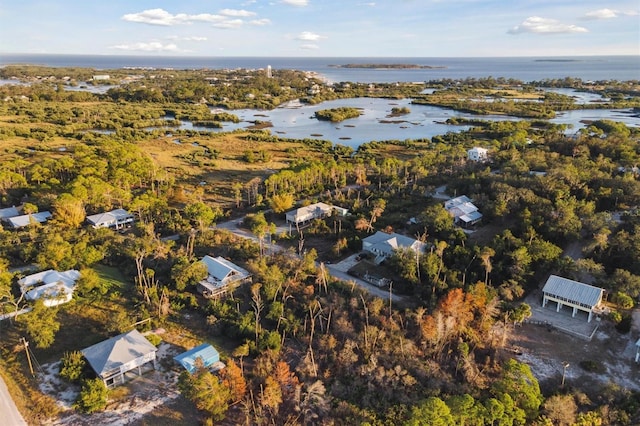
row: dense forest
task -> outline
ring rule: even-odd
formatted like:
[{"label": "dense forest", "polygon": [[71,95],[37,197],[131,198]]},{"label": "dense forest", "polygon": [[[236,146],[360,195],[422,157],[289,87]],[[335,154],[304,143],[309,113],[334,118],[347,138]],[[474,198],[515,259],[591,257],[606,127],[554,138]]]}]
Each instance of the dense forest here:
[{"label": "dense forest", "polygon": [[[546,81],[529,84],[499,79],[427,82],[423,85],[325,83],[303,72],[274,70],[272,79],[260,70],[108,70],[109,81],[93,80],[96,70],[13,66],[0,68],[0,77],[22,83],[0,86],[0,208],[18,205],[24,214],[50,210],[53,219],[16,230],[0,230],[0,309],[7,314],[29,306],[32,311],[0,322],[0,367],[16,402],[31,423],[41,423],[72,412],[99,412],[128,394],[105,388],[88,373],[76,351],[140,324],[147,330],[165,330],[149,339],[187,349],[197,341],[215,342],[228,366],[217,375],[202,368],[192,376],[185,372],[173,386],[181,391],[183,401],[166,409],[205,424],[538,425],[630,425],[640,423],[640,392],[613,385],[590,388],[539,383],[528,364],[506,349],[505,343],[532,311],[523,298],[536,290],[551,272],[576,280],[588,276],[607,292],[611,312],[603,321],[621,333],[630,333],[633,307],[640,297],[640,130],[602,119],[568,137],[565,126],[543,121],[557,111],[579,108],[570,97],[543,91],[542,87],[572,87],[608,95],[596,108],[640,108],[639,82]],[[213,108],[271,108],[296,98],[309,103],[362,96],[400,98],[477,113],[468,130],[421,140],[370,141],[354,149],[317,139],[295,140],[273,135],[266,129],[217,133],[171,129],[172,120],[187,119],[214,128],[219,122],[239,120],[230,112],[211,112]],[[394,280],[386,299],[330,275],[325,265],[361,251],[362,240],[378,229],[419,238],[429,247],[423,254],[399,249],[378,271]],[[79,269],[81,277],[72,302],[54,307],[24,301],[15,283],[32,264],[39,270]],[[222,299],[204,299],[195,287],[207,275],[200,259],[207,254],[221,255],[247,268],[254,280]],[[30,373],[20,338],[27,336],[40,363],[62,362],[59,374],[70,389],[81,389],[73,409],[63,410]],[[279,233],[276,226],[289,208],[321,201],[348,209],[350,214],[319,219],[303,230]],[[472,234],[457,226],[434,192],[445,184],[447,194],[467,194],[483,212],[483,222]],[[135,226],[122,232],[85,226],[85,216],[121,207],[135,214]],[[490,150],[490,162],[467,162],[467,149],[480,145]],[[252,238],[243,238],[219,225],[237,217]],[[481,114],[498,112],[526,118],[520,121],[488,122]],[[564,255],[566,247],[579,245],[580,259]],[[101,92],[68,89],[83,86],[107,89]]]}]

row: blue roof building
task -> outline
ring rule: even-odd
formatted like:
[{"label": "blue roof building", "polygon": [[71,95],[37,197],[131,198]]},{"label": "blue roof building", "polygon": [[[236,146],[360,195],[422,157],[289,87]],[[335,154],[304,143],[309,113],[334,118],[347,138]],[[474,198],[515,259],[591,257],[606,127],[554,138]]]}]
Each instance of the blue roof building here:
[{"label": "blue roof building", "polygon": [[193,374],[197,369],[197,360],[199,357],[202,361],[202,366],[214,371],[222,369],[225,365],[220,360],[220,356],[217,350],[209,344],[202,344],[173,358],[186,369],[189,373]]}]

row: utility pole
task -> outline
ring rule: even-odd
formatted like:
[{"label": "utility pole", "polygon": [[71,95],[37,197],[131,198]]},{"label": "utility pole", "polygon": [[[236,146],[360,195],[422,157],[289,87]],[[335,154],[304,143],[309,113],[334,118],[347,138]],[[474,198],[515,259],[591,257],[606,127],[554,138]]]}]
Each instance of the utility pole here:
[{"label": "utility pole", "polygon": [[29,349],[29,344],[27,340],[23,337],[22,340],[25,350],[29,366],[32,376],[35,376],[31,359]]},{"label": "utility pole", "polygon": [[567,362],[564,362],[563,365],[563,373],[562,377],[561,388],[564,388],[565,382],[566,372],[567,368],[571,365]]}]

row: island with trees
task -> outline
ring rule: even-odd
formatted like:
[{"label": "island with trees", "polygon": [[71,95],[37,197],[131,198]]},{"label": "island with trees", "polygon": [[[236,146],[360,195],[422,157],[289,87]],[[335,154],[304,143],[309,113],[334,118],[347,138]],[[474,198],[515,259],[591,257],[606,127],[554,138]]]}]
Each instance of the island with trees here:
[{"label": "island with trees", "polygon": [[[639,423],[640,390],[632,373],[638,368],[628,348],[637,338],[632,319],[640,291],[640,157],[638,128],[613,120],[596,120],[569,134],[566,126],[544,120],[556,112],[577,108],[640,107],[639,82],[584,82],[571,78],[531,83],[492,79],[427,82],[423,85],[324,84],[300,72],[275,70],[271,79],[258,70],[101,70],[112,77],[107,91],[67,90],[97,73],[89,69],[10,66],[0,69],[0,77],[25,83],[0,86],[0,209],[19,209],[26,215],[48,211],[52,215],[45,223],[32,220],[14,229],[3,219],[0,239],[0,372],[27,423],[101,424],[126,409],[136,423],[240,424],[619,425]],[[371,141],[354,148],[315,138],[294,140],[258,128],[226,132],[186,130],[166,125],[184,119],[213,123],[234,120],[233,108],[269,109],[296,98],[309,103],[359,96],[402,98],[477,113],[473,120],[452,117],[451,124],[464,123],[469,128],[428,138]],[[588,282],[609,294],[595,337],[589,342],[528,320],[540,307],[539,289],[550,273]],[[110,389],[90,371],[81,350],[136,328],[158,349],[157,370]],[[18,281],[33,272],[78,270],[72,300],[58,304],[27,300]],[[201,260],[206,255],[228,259],[252,276],[222,297],[208,298],[197,289],[209,273]],[[363,240],[381,231],[421,241],[425,251],[397,248],[384,262],[363,251]],[[172,357],[205,342],[215,345],[226,368],[213,372],[199,364],[191,374],[175,363]],[[464,230],[444,207],[444,200],[465,193],[483,213],[482,222]],[[299,227],[285,223],[286,212],[320,202],[338,208]],[[579,106],[568,96],[546,93],[542,87],[570,87],[608,95],[603,104]],[[92,227],[85,217],[125,208],[135,219],[122,228]],[[525,118],[515,121],[485,121],[483,114],[500,112]],[[468,160],[468,150],[481,146],[489,152],[487,162]],[[355,279],[366,274],[383,285],[379,288]],[[336,269],[348,257],[358,265]]]}]

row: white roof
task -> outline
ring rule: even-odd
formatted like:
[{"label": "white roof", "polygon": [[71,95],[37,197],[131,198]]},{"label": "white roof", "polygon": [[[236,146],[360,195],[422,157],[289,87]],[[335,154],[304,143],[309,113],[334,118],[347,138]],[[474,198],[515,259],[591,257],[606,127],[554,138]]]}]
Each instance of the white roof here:
[{"label": "white roof", "polygon": [[475,211],[459,216],[459,219],[466,223],[473,222],[478,220],[482,218],[483,216],[480,212],[476,211]]},{"label": "white roof", "polygon": [[127,211],[123,209],[116,209],[111,211],[92,215],[86,217],[86,220],[92,224],[98,226],[105,224],[114,224],[118,222],[132,217],[132,215]]},{"label": "white roof", "polygon": [[231,275],[237,275],[247,277],[249,276],[249,272],[220,256],[214,258],[208,255],[203,257],[202,262],[207,266],[208,274],[216,280],[218,281],[222,281]]},{"label": "white roof", "polygon": [[542,291],[547,295],[585,306],[594,307],[600,303],[604,289],[554,275],[550,275]]},{"label": "white roof", "polygon": [[70,287],[61,282],[55,282],[36,287],[26,293],[25,297],[30,300],[35,300],[43,298],[45,306],[55,306],[70,301],[73,293],[73,287]]},{"label": "white roof", "polygon": [[286,215],[288,218],[299,219],[302,221],[306,220],[309,218],[319,217],[323,215],[330,214],[333,207],[325,203],[320,202],[307,206],[303,207],[287,212]]},{"label": "white roof", "polygon": [[0,209],[0,220],[5,219],[11,218],[12,217],[19,216],[20,214],[16,207],[10,207],[8,208]]},{"label": "white roof", "polygon": [[75,283],[80,277],[79,271],[75,270],[68,270],[63,272],[59,272],[54,270],[46,270],[41,272],[23,277],[23,278],[17,281],[23,292],[28,288],[40,284],[48,284],[60,282],[69,287],[73,287]]},{"label": "white roof", "polygon": [[488,150],[484,148],[480,147],[474,147],[470,149],[469,148],[468,152],[484,152],[484,153],[488,152]]},{"label": "white roof", "polygon": [[385,253],[389,253],[399,248],[410,248],[419,250],[423,250],[424,246],[424,243],[409,237],[400,234],[394,233],[389,234],[378,230],[376,233],[363,239],[363,244],[369,244],[371,249],[376,249]]},{"label": "white roof", "polygon": [[463,195],[451,199],[446,201],[444,204],[445,210],[449,210],[454,207],[467,203],[471,203],[472,200],[465,195]]},{"label": "white roof", "polygon": [[39,223],[43,223],[51,217],[51,212],[47,211],[37,213],[18,216],[13,217],[6,219],[13,228],[18,228],[27,226],[31,224],[32,220]]},{"label": "white roof", "polygon": [[119,335],[98,343],[81,351],[91,366],[98,375],[102,376],[128,363],[153,352],[157,351],[157,348],[152,344],[140,333],[135,329],[129,332]]}]

